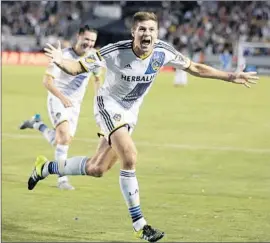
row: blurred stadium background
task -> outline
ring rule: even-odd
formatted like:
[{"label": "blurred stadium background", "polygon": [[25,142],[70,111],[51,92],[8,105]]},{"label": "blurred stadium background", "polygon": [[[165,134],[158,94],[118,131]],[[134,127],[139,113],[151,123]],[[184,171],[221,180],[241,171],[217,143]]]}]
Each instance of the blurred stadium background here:
[{"label": "blurred stadium background", "polygon": [[[270,1],[195,1],[191,2],[181,1],[163,2],[151,1],[138,2],[124,1],[107,1],[103,2],[87,1],[1,1],[2,41],[2,240],[6,242],[45,242],[136,241],[133,237],[128,214],[119,189],[118,181],[119,167],[118,163],[104,178],[71,177],[71,182],[77,189],[71,192],[57,191],[55,177],[46,178],[33,192],[27,191],[26,184],[35,156],[41,154],[53,158],[53,149],[34,131],[18,131],[19,122],[40,112],[47,124],[46,91],[41,82],[48,59],[41,53],[46,41],[55,44],[59,38],[64,46],[71,45],[79,26],[87,24],[99,31],[97,48],[116,41],[130,38],[130,24],[133,13],[140,10],[154,11],[159,16],[160,26],[159,38],[169,42],[195,61],[206,63],[221,68],[220,55],[228,48],[232,58],[232,71],[244,62],[247,70],[257,70],[260,76],[260,82],[251,89],[214,80],[204,80],[189,76],[186,88],[173,88],[174,70],[162,72],[145,100],[134,136],[139,152],[139,161],[137,171],[141,192],[142,209],[150,223],[164,230],[167,234],[163,241],[174,242],[270,242],[270,197],[269,184],[270,128],[269,97],[270,83],[269,73],[270,67]],[[96,149],[96,127],[92,110],[93,90],[91,84],[83,104],[76,137],[70,148],[70,155],[91,155]]]},{"label": "blurred stadium background", "polygon": [[[142,2],[138,1],[106,1],[102,2],[94,1],[44,1],[8,2],[2,1],[2,50],[17,51],[41,51],[46,42],[55,43],[58,39],[62,40],[63,46],[69,46],[79,26],[83,24],[88,24],[99,31],[97,46],[100,47],[112,42],[130,38],[130,27],[132,15],[139,10],[145,10],[154,11],[159,16],[159,38],[169,42],[194,60],[218,66],[219,62],[219,56],[226,47],[232,55],[232,64],[234,68],[243,55],[248,58],[247,68],[269,73],[269,62],[267,58],[270,54],[270,1],[264,1],[190,1],[146,1]],[[241,42],[259,43],[254,49],[251,45],[241,49]]]}]

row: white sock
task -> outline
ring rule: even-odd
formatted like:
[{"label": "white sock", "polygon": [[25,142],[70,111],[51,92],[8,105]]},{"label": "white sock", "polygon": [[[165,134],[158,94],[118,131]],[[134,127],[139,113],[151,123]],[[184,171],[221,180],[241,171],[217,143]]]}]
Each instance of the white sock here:
[{"label": "white sock", "polygon": [[46,140],[52,145],[56,144],[55,143],[55,131],[54,129],[50,129],[41,121],[37,122],[35,122],[33,126],[34,128],[35,129],[41,132]]},{"label": "white sock", "polygon": [[44,121],[38,121],[40,122],[36,122],[33,124],[33,128],[37,130],[39,130],[39,128],[41,125],[45,125],[47,127],[43,122]]},{"label": "white sock", "polygon": [[138,231],[143,228],[143,226],[147,224],[142,214],[140,206],[139,187],[137,179],[135,174],[135,170],[120,170],[120,174],[119,181],[121,191],[129,210],[129,212],[133,222],[133,226],[136,231]]},{"label": "white sock", "polygon": [[[65,145],[57,144],[55,150],[55,160],[57,161],[60,166],[65,164],[65,162],[67,159],[67,155],[69,147],[69,145]],[[68,181],[68,177],[66,176],[59,176],[59,177],[58,181],[60,182],[64,181]],[[58,169],[61,171],[61,168]]]},{"label": "white sock", "polygon": [[42,133],[45,139],[53,146],[55,145],[55,131],[56,130],[52,129],[46,128],[48,129],[45,129],[43,133]]},{"label": "white sock", "polygon": [[86,166],[88,158],[89,157],[81,156],[75,156],[77,157],[68,158],[65,162],[64,160],[64,165],[59,165],[61,164],[57,161],[50,161],[46,162],[42,170],[42,175],[43,177],[47,177],[49,174],[64,175],[86,175]]}]

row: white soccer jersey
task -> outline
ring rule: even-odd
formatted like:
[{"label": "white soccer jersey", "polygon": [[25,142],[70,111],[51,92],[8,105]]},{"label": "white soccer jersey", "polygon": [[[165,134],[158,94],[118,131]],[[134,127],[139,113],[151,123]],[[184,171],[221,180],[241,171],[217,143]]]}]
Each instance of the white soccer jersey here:
[{"label": "white soccer jersey", "polygon": [[[81,103],[82,100],[84,96],[89,80],[92,75],[92,73],[96,76],[98,76],[100,72],[100,68],[97,67],[90,72],[81,74],[74,77],[74,76],[70,75],[63,71],[58,67],[54,64],[51,64],[47,70],[47,74],[51,75],[54,79],[54,85],[66,96],[71,100],[76,102]],[[63,49],[63,55],[64,57],[69,59],[78,60],[83,57],[77,55],[73,49],[74,48],[67,48]],[[91,57],[96,52],[95,50],[91,50],[90,52],[85,55],[86,56]]]},{"label": "white soccer jersey", "polygon": [[93,61],[93,56],[80,59],[80,62],[88,72],[97,66],[106,66],[107,69],[104,83],[98,91],[98,96],[110,97],[120,104],[123,108],[127,110],[131,109],[137,112],[145,96],[149,91],[161,67],[167,65],[174,66],[176,63],[178,67],[184,69],[189,67],[190,63],[190,60],[177,51],[171,46],[165,42],[158,40],[154,46],[154,49],[150,55],[143,59],[139,58],[132,50],[132,40],[125,40],[127,41],[122,41],[112,44],[110,44],[100,49],[100,52],[96,54]]}]

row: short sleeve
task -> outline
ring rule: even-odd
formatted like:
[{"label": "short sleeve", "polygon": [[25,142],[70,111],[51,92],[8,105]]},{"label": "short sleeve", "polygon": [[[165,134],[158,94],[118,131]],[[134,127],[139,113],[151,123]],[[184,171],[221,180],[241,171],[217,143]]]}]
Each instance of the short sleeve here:
[{"label": "short sleeve", "polygon": [[172,66],[178,69],[186,69],[190,66],[191,62],[190,59],[179,52],[177,52],[174,56],[168,63],[167,65],[170,66]]},{"label": "short sleeve", "polygon": [[172,66],[178,69],[185,69],[189,67],[191,63],[190,59],[182,54],[183,53],[178,52],[173,46],[166,42],[159,40],[157,44],[156,43],[156,47],[161,48],[165,53],[165,66]]},{"label": "short sleeve", "polygon": [[48,66],[45,74],[50,76],[55,79],[60,73],[62,71],[53,63],[49,63],[49,64]]}]

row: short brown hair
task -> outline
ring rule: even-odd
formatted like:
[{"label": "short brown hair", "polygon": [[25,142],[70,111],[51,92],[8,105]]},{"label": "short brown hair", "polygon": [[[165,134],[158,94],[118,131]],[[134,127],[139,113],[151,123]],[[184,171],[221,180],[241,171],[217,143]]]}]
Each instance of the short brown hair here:
[{"label": "short brown hair", "polygon": [[158,22],[158,20],[156,14],[152,12],[136,12],[133,16],[132,23],[132,27],[136,26],[137,23],[141,21],[154,20],[152,21]]},{"label": "short brown hair", "polygon": [[89,27],[89,25],[85,25],[81,27],[80,28],[78,32],[79,36],[80,35],[87,31],[90,32],[98,34],[97,30]]}]

